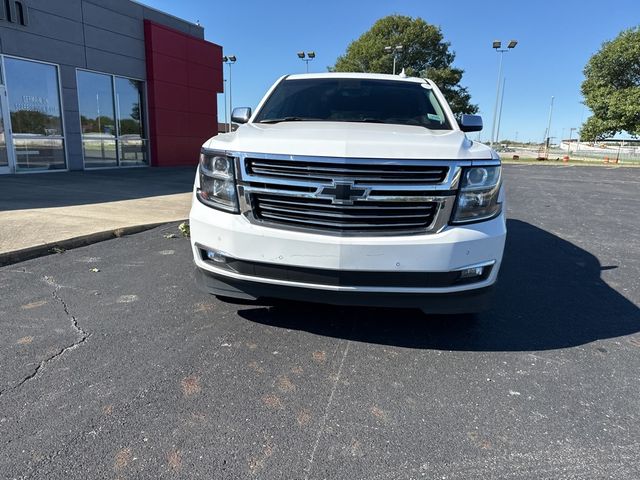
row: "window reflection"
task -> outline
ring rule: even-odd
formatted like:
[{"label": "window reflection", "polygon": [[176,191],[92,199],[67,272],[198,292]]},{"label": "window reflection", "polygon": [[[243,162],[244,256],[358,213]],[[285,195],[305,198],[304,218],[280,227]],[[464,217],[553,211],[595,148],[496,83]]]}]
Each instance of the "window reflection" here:
[{"label": "window reflection", "polygon": [[78,88],[80,112],[83,137],[83,149],[86,168],[98,167],[144,165],[148,163],[142,108],[142,99],[143,83],[136,80],[85,71],[78,71]]},{"label": "window reflection", "polygon": [[4,119],[3,114],[0,108],[0,168],[5,168],[9,167],[6,137],[5,136]]},{"label": "window reflection", "polygon": [[139,138],[124,138],[118,141],[119,146],[120,164],[124,166],[144,165],[147,164],[147,141]]},{"label": "window reflection", "polygon": [[83,71],[79,71],[77,79],[78,83],[79,106],[82,130],[82,134],[97,134],[115,137],[115,120],[113,94],[111,80],[111,76]]},{"label": "window reflection", "polygon": [[85,167],[89,168],[96,167],[108,167],[117,165],[117,158],[115,144],[116,131],[115,124],[115,109],[111,76],[84,71],[78,71],[77,80],[78,84],[79,106],[82,132]]},{"label": "window reflection", "polygon": [[65,169],[64,144],[57,67],[53,65],[7,57],[4,59],[7,90],[17,170]]},{"label": "window reflection", "polygon": [[134,80],[116,77],[115,81],[116,95],[117,100],[119,117],[118,122],[121,136],[128,135],[137,135],[140,139],[144,137],[141,118],[141,103],[142,82]]},{"label": "window reflection", "polygon": [[14,135],[13,140],[16,156],[17,169],[24,170],[65,169],[65,156],[63,140],[49,137],[31,138]]},{"label": "window reflection", "polygon": [[5,58],[6,78],[12,128],[14,134],[52,135],[62,136],[62,126],[56,66],[11,58]]}]

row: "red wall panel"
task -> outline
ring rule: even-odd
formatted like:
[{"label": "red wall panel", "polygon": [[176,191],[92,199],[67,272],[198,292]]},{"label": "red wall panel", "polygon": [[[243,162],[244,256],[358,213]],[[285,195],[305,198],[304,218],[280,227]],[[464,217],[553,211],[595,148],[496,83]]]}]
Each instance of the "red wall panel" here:
[{"label": "red wall panel", "polygon": [[219,71],[211,67],[193,63],[189,63],[187,67],[188,86],[197,88],[214,90],[216,86],[215,78]]},{"label": "red wall panel", "polygon": [[[154,97],[161,99],[162,108],[181,111],[190,111],[186,107],[185,98],[189,99],[192,91],[186,86],[159,80],[154,80],[148,89],[149,94],[153,93]],[[211,92],[214,98],[217,98],[217,92]]]},{"label": "red wall panel", "polygon": [[217,94],[222,92],[223,85],[222,66],[222,47],[145,19],[145,44],[147,71],[147,87],[151,152],[153,166],[196,165],[202,143],[207,139],[217,134]]},{"label": "red wall panel", "polygon": [[189,107],[189,111],[192,112],[204,113],[206,114],[217,109],[217,94],[209,90],[204,90],[196,88],[188,88]]},{"label": "red wall panel", "polygon": [[154,52],[150,52],[150,54],[147,58],[147,66],[151,63],[152,67],[151,72],[147,71],[147,76],[148,80],[159,80],[187,86],[188,82],[188,77],[187,70],[189,65],[186,59],[181,59]]}]

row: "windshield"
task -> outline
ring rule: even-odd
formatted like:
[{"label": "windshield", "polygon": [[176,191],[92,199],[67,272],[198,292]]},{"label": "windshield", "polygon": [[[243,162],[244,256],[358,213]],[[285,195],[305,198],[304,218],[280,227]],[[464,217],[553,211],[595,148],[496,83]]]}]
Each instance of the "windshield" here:
[{"label": "windshield", "polygon": [[450,130],[451,127],[434,93],[426,84],[414,82],[387,80],[336,78],[323,78],[321,79],[305,79],[285,80],[280,83],[269,97],[255,119],[256,123],[275,123],[286,121],[366,122],[421,126],[429,129]]}]

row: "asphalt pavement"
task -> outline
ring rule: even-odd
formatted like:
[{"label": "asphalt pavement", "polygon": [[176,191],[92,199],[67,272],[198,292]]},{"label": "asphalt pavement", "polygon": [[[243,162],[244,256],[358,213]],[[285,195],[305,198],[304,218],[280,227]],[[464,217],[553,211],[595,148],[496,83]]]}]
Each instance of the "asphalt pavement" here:
[{"label": "asphalt pavement", "polygon": [[297,303],[274,308],[225,304],[195,289],[188,239],[178,237],[176,224],[0,268],[0,474],[1,478],[83,479],[92,478],[323,479],[640,479],[640,203],[640,170],[507,165],[505,170],[508,198],[508,242],[493,309],[474,320],[423,315],[417,311],[330,307]]}]

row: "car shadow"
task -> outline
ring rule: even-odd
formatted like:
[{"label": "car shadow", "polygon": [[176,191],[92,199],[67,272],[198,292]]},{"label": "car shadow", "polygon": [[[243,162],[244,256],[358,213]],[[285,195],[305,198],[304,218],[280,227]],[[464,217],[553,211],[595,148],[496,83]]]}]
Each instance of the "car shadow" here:
[{"label": "car shadow", "polygon": [[301,330],[320,335],[362,342],[412,348],[469,351],[535,351],[576,346],[597,340],[627,335],[640,331],[640,309],[601,279],[601,272],[616,266],[601,266],[597,258],[586,251],[544,230],[519,220],[508,220],[508,236],[504,258],[495,294],[493,309],[474,318],[451,316],[426,316],[419,311],[326,306],[308,303],[291,303],[279,307],[249,308],[239,311],[239,315],[251,321],[280,328]]}]

